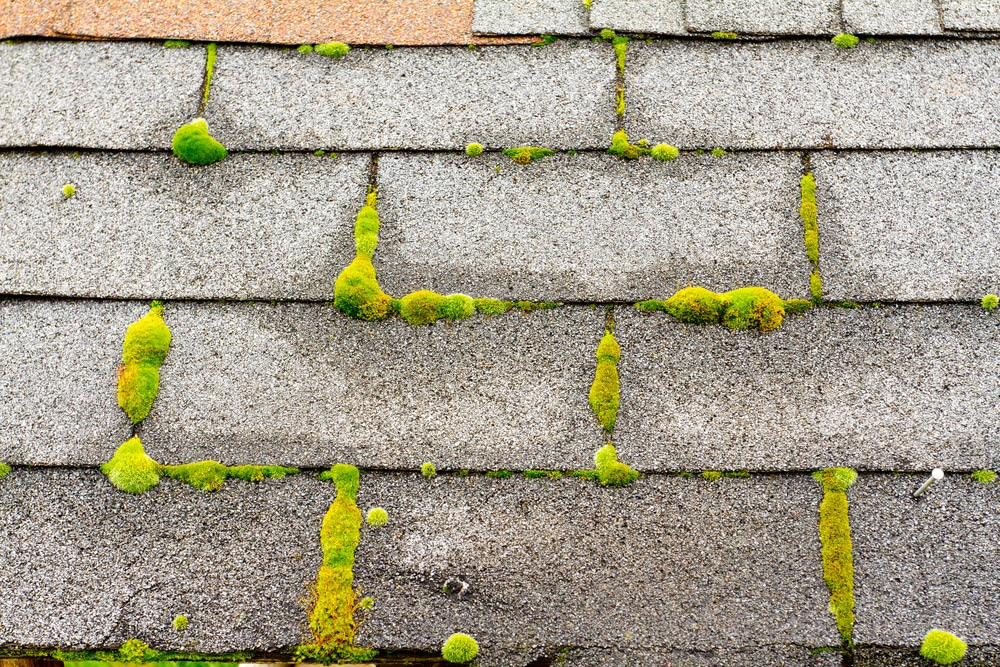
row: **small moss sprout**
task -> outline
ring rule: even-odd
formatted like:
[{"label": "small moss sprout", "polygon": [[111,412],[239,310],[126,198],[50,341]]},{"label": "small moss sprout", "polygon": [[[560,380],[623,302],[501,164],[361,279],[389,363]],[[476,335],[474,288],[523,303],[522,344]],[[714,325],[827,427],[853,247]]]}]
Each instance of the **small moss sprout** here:
[{"label": "small moss sprout", "polygon": [[174,619],[172,624],[174,628],[177,632],[183,632],[187,628],[188,624],[188,620],[186,616],[182,615],[177,615]]},{"label": "small moss sprout", "polygon": [[190,164],[199,165],[206,165],[221,161],[227,157],[228,153],[223,145],[210,136],[207,122],[200,118],[181,126],[174,134],[172,142],[172,149],[175,156],[179,159]]},{"label": "small moss sprout", "polygon": [[374,607],[374,599],[371,597],[365,597],[360,600],[358,604],[359,608],[366,611],[371,611]]},{"label": "small moss sprout", "polygon": [[217,45],[213,42],[206,45],[206,69],[202,100],[202,106],[207,105],[209,100],[211,83],[214,73],[214,68],[217,57]]},{"label": "small moss sprout", "polygon": [[833,37],[831,41],[836,46],[843,49],[851,49],[855,47],[859,44],[860,40],[858,37],[852,34],[842,33]]},{"label": "small moss sprout", "polygon": [[369,510],[366,516],[366,522],[370,525],[376,527],[381,527],[386,525],[388,521],[388,514],[384,508],[376,507]]},{"label": "small moss sprout", "polygon": [[437,474],[435,466],[429,462],[425,462],[421,467],[421,473],[425,478],[430,479],[434,478]]},{"label": "small moss sprout", "polygon": [[996,309],[999,304],[1000,306],[1000,298],[996,295],[992,294],[988,294],[982,298],[981,304],[982,308],[988,310],[992,310]]},{"label": "small moss sprout", "polygon": [[952,633],[932,628],[926,635],[921,646],[920,653],[923,657],[934,662],[939,665],[949,665],[959,662],[965,655],[967,648],[967,644]]},{"label": "small moss sprout", "polygon": [[720,31],[716,31],[711,33],[711,37],[716,40],[734,40],[738,38],[738,34],[736,32]]},{"label": "small moss sprout", "polygon": [[970,476],[973,480],[983,484],[993,483],[997,478],[997,473],[989,470],[979,470],[972,473]]},{"label": "small moss sprout", "polygon": [[63,186],[62,191],[64,198],[68,199],[73,197],[76,192],[75,186],[72,184],[67,184]]},{"label": "small moss sprout", "polygon": [[477,657],[479,650],[479,646],[475,639],[468,635],[463,633],[455,633],[449,637],[443,646],[442,651],[442,656],[446,661],[454,663],[469,663]]},{"label": "small moss sprout", "polygon": [[340,58],[346,55],[350,51],[350,47],[347,44],[339,42],[329,42],[331,43],[317,44],[314,48],[315,52],[321,56],[333,58]]},{"label": "small moss sprout", "polygon": [[483,146],[478,143],[469,143],[466,147],[466,154],[471,157],[475,157],[481,155],[483,152]]}]

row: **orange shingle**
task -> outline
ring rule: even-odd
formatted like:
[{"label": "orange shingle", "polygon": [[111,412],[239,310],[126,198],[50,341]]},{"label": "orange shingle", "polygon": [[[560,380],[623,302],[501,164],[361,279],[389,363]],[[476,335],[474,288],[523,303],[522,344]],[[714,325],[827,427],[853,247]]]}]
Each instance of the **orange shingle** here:
[{"label": "orange shingle", "polygon": [[71,0],[0,0],[0,38],[23,36],[54,36],[52,25],[58,14],[66,12]]}]

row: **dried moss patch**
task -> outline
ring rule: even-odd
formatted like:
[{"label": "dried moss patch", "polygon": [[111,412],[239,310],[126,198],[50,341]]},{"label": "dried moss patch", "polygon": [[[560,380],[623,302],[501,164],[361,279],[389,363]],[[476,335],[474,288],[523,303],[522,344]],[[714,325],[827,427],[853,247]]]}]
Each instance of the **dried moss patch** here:
[{"label": "dried moss patch", "polygon": [[163,302],[154,301],[147,314],[129,326],[126,332],[123,347],[123,363],[119,370],[117,394],[119,406],[124,410],[134,424],[141,422],[147,416],[158,393],[159,381],[159,370],[168,352],[172,334],[163,319]]},{"label": "dried moss patch", "polygon": [[824,495],[820,508],[819,530],[821,541],[824,578],[830,592],[830,610],[834,615],[843,642],[851,644],[854,621],[854,601],[853,590],[854,580],[852,546],[846,491],[856,481],[857,472],[844,468],[831,468],[814,473],[814,477],[823,484]]}]

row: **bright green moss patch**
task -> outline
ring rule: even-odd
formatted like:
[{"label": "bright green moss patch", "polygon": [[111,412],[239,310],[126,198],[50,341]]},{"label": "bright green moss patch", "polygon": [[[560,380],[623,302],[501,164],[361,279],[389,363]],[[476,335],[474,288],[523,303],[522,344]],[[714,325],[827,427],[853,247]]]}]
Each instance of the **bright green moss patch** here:
[{"label": "bright green moss patch", "polygon": [[676,147],[666,144],[657,144],[650,149],[650,155],[655,159],[661,161],[674,161],[679,155],[679,151]]},{"label": "bright green moss patch", "polygon": [[[972,479],[980,483],[987,484],[994,482],[998,476],[995,472],[988,470],[980,470],[974,472],[970,475]],[[2,478],[1,474],[0,478]]]},{"label": "bright green moss patch", "polygon": [[298,47],[297,50],[300,53],[305,54],[309,54],[314,51],[314,47],[310,44],[303,44]]},{"label": "bright green moss patch", "polygon": [[718,40],[734,40],[738,38],[738,34],[734,32],[717,31],[711,33],[711,38]]},{"label": "bright green moss patch", "polygon": [[359,485],[359,473],[356,467],[338,463],[320,477],[336,482],[337,495],[324,518],[320,533],[323,558],[316,585],[310,602],[309,627],[314,641],[296,649],[295,658],[301,662],[314,661],[326,664],[337,662],[362,662],[373,658],[377,651],[354,647],[354,641],[357,624],[353,614],[359,606],[359,593],[353,587],[353,568],[355,550],[360,540],[361,513],[355,500]]},{"label": "bright green moss patch", "polygon": [[599,34],[600,39],[605,41],[609,41],[613,40],[616,36],[615,31],[610,29],[602,29]]},{"label": "bright green moss patch", "polygon": [[167,40],[163,43],[165,48],[186,48],[190,46],[190,42],[186,40],[178,40]]},{"label": "bright green moss patch", "polygon": [[376,527],[381,527],[386,525],[388,521],[388,514],[384,508],[376,507],[369,510],[366,516],[366,522],[370,525]]},{"label": "bright green moss patch", "polygon": [[491,315],[496,315],[504,313],[512,307],[512,303],[498,299],[487,298],[474,299],[475,309],[484,314]]},{"label": "bright green moss patch", "polygon": [[543,34],[539,36],[539,41],[535,42],[530,45],[533,47],[543,47],[554,43],[558,40],[558,36]]},{"label": "bright green moss patch", "polygon": [[400,299],[400,315],[412,325],[425,325],[433,323],[438,319],[440,310],[446,298],[430,290],[420,290],[409,294]]},{"label": "bright green moss patch", "polygon": [[704,471],[700,474],[705,480],[713,482],[722,479],[723,475],[722,471]]},{"label": "bright green moss patch", "polygon": [[601,448],[595,455],[597,478],[603,486],[625,486],[636,480],[639,476],[639,472],[618,460],[616,449],[611,443]]},{"label": "bright green moss patch", "polygon": [[700,476],[707,481],[714,482],[720,480],[725,477],[728,478],[750,478],[750,471],[703,471]]},{"label": "bright green moss patch", "polygon": [[555,155],[555,151],[544,147],[525,146],[521,147],[513,148],[503,150],[503,154],[510,158],[515,162],[519,164],[527,164],[535,160]]},{"label": "bright green moss patch", "polygon": [[181,126],[174,134],[172,142],[172,149],[175,156],[182,161],[196,165],[208,165],[225,159],[228,153],[224,146],[209,135],[207,124],[205,120],[199,118],[192,122]]},{"label": "bright green moss patch", "polygon": [[468,663],[475,659],[478,654],[479,649],[478,644],[471,636],[461,633],[455,633],[449,637],[443,646],[442,651],[442,657],[449,662],[458,663]]},{"label": "bright green moss patch", "polygon": [[616,114],[620,117],[624,117],[625,111],[625,104],[624,89],[620,86],[616,86]]},{"label": "bright green moss patch", "polygon": [[471,317],[476,311],[475,300],[468,296],[463,294],[451,294],[444,298],[439,311],[441,316],[450,320],[459,320]]},{"label": "bright green moss patch", "polygon": [[299,472],[297,468],[287,468],[279,466],[269,466],[249,465],[229,467],[210,460],[174,466],[170,465],[161,466],[161,472],[165,476],[184,481],[199,489],[207,491],[215,491],[221,488],[226,479],[231,477],[253,482],[259,482],[267,478],[280,479],[290,474],[295,474]]},{"label": "bright green moss patch", "polygon": [[630,40],[628,37],[622,36],[617,36],[612,39],[613,46],[616,56],[617,69],[620,74],[624,74],[625,70],[627,45]]},{"label": "bright green moss patch", "polygon": [[72,198],[75,194],[76,190],[74,184],[65,184],[62,190],[63,196],[67,199]]},{"label": "bright green moss patch", "polygon": [[989,294],[984,296],[981,302],[981,306],[987,310],[992,310],[996,308],[1000,303],[1000,299],[997,295]]},{"label": "bright green moss patch", "polygon": [[430,479],[436,476],[437,472],[435,467],[432,463],[428,462],[421,465],[421,473],[425,478]]},{"label": "bright green moss patch", "polygon": [[347,44],[339,42],[329,42],[331,43],[317,44],[314,48],[315,52],[322,56],[333,58],[339,58],[344,56],[350,51],[350,47]]},{"label": "bright green moss patch", "polygon": [[929,631],[925,637],[920,650],[922,656],[940,665],[949,665],[959,662],[965,655],[967,648],[967,644],[951,633],[934,629]]},{"label": "bright green moss patch", "polygon": [[714,148],[711,152],[711,156],[712,155],[716,157],[723,157],[726,153],[725,149],[720,148],[716,147],[718,148]]},{"label": "bright green moss patch", "polygon": [[814,473],[814,477],[824,486],[824,495],[820,508],[819,532],[821,540],[824,577],[830,592],[830,609],[835,617],[837,626],[843,641],[850,643],[854,624],[853,567],[852,545],[846,491],[855,481],[858,475],[855,471],[844,468],[832,468]]},{"label": "bright green moss patch", "polygon": [[596,374],[589,393],[589,402],[598,420],[606,432],[611,433],[614,428],[620,403],[620,385],[617,364],[620,357],[620,348],[610,330],[602,338],[597,349],[597,359]]},{"label": "bright green moss patch", "polygon": [[818,270],[813,270],[810,275],[810,290],[814,303],[818,303],[822,302],[823,289],[821,277]]},{"label": "bright green moss patch", "polygon": [[207,105],[210,95],[210,89],[211,83],[214,73],[214,68],[217,56],[217,45],[213,42],[206,45],[206,67],[202,105]]},{"label": "bright green moss patch", "polygon": [[0,463],[0,480],[4,479],[10,473],[12,469],[10,465],[4,463]]},{"label": "bright green moss patch", "polygon": [[394,300],[383,292],[378,284],[375,271],[370,258],[358,255],[339,275],[335,283],[335,307],[342,312],[356,318],[368,321],[385,320],[394,310]]},{"label": "bright green moss patch", "polygon": [[810,301],[802,299],[786,299],[788,300],[783,300],[782,305],[786,314],[801,314],[809,310],[813,307],[813,303]]},{"label": "bright green moss patch", "polygon": [[525,314],[538,310],[546,310],[555,308],[560,306],[563,304],[556,302],[541,302],[521,301],[511,302],[511,306],[516,309]]},{"label": "bright green moss patch", "polygon": [[842,33],[833,37],[831,41],[835,45],[840,48],[847,49],[851,49],[855,47],[859,44],[860,40],[856,35]]},{"label": "bright green moss patch", "polygon": [[117,395],[119,405],[126,413],[134,424],[142,421],[148,415],[158,392],[159,378],[159,369],[167,354],[171,339],[171,334],[162,317],[163,309],[162,302],[154,301],[148,313],[143,317],[129,326],[126,332],[123,348],[123,363],[119,370]]},{"label": "bright green moss patch", "polygon": [[562,477],[562,471],[540,470],[526,470],[522,473],[526,478],[533,479],[558,479]]},{"label": "bright green moss patch", "polygon": [[471,157],[475,157],[481,155],[484,149],[482,145],[478,143],[469,143],[466,147],[466,154]]},{"label": "bright green moss patch", "polygon": [[173,626],[176,631],[181,632],[187,628],[188,624],[188,620],[186,616],[182,615],[177,615],[174,619],[172,623]]},{"label": "bright green moss patch", "polygon": [[723,324],[732,329],[757,329],[761,331],[771,331],[779,328],[785,315],[784,302],[772,292],[760,287],[747,287],[720,294],[697,286],[682,289],[665,301],[649,300],[637,303],[636,308],[648,311],[666,311],[682,322],[696,324]]},{"label": "bright green moss patch", "polygon": [[120,647],[119,652],[122,661],[127,664],[139,664],[145,662],[149,646],[144,642],[138,639],[133,638],[128,640]]},{"label": "bright green moss patch", "polygon": [[156,486],[159,482],[161,475],[160,465],[145,454],[141,441],[138,437],[133,437],[118,448],[110,461],[99,468],[106,475],[111,483],[121,490],[130,493],[142,493]]},{"label": "bright green moss patch", "polygon": [[651,154],[652,150],[644,146],[630,143],[627,134],[624,130],[619,130],[613,136],[610,148],[606,152],[624,159],[637,159],[642,156]]}]

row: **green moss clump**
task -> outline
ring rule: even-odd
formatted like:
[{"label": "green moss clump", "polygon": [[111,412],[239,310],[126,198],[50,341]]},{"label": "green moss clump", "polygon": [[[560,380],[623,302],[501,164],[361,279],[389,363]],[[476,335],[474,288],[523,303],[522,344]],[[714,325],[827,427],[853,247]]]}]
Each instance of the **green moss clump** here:
[{"label": "green moss clump", "polygon": [[67,184],[63,186],[62,192],[65,198],[72,198],[75,194],[76,190],[74,184]]},{"label": "green moss clump", "polygon": [[339,58],[344,56],[350,51],[350,47],[346,44],[339,42],[329,42],[331,43],[317,44],[314,48],[316,53],[323,56],[333,58]]},{"label": "green moss clump", "polygon": [[726,153],[725,149],[720,148],[716,147],[718,148],[714,148],[711,152],[711,156],[712,155],[716,157],[721,157],[725,155]]},{"label": "green moss clump", "polygon": [[601,448],[595,455],[595,463],[597,471],[597,478],[603,486],[625,486],[636,480],[639,476],[639,472],[618,460],[616,449],[611,443]]},{"label": "green moss clump", "polygon": [[562,477],[562,471],[542,470],[525,470],[523,473],[526,478],[533,479],[558,479]]},{"label": "green moss clump", "polygon": [[838,47],[844,49],[851,49],[855,47],[859,44],[860,40],[856,35],[841,33],[832,38],[832,43]]},{"label": "green moss clump", "polygon": [[813,303],[810,301],[802,299],[788,299],[782,301],[782,306],[786,314],[801,314],[809,310],[813,307]]},{"label": "green moss clump", "polygon": [[161,466],[161,475],[186,482],[199,489],[206,491],[216,491],[220,489],[227,478],[236,478],[251,482],[260,482],[267,478],[280,479],[287,475],[301,472],[296,468],[289,468],[277,466],[246,465],[229,467],[212,460],[198,462],[179,465],[167,465]]},{"label": "green moss clump", "polygon": [[309,54],[314,51],[314,47],[309,44],[303,44],[298,47],[297,50],[300,53],[305,54]]},{"label": "green moss clump", "polygon": [[420,290],[410,293],[399,300],[399,314],[411,324],[416,325],[425,325],[433,323],[438,319],[440,310],[446,298],[430,290]]},{"label": "green moss clump", "polygon": [[205,120],[199,118],[192,122],[181,126],[174,134],[172,142],[172,149],[175,156],[182,161],[196,165],[208,165],[225,159],[228,153],[224,146],[209,135],[207,124]]},{"label": "green moss clump", "polygon": [[384,508],[376,507],[369,510],[366,516],[366,522],[370,525],[376,527],[381,527],[386,525],[388,520],[388,514]]},{"label": "green moss clump", "polygon": [[182,615],[177,615],[174,620],[172,624],[175,630],[179,632],[183,631],[187,628],[188,624],[188,619]]},{"label": "green moss clump", "polygon": [[989,294],[984,296],[981,302],[981,307],[987,310],[992,310],[996,308],[1000,302],[1000,296]]},{"label": "green moss clump", "polygon": [[497,478],[508,478],[512,477],[512,473],[510,471],[502,470],[497,471],[490,471],[486,472],[486,477]]},{"label": "green moss clump", "polygon": [[974,472],[970,475],[972,479],[980,483],[987,484],[994,482],[997,477],[997,473],[989,470],[980,470]]},{"label": "green moss clump", "polygon": [[133,638],[126,641],[119,649],[119,655],[123,663],[130,664],[140,664],[146,662],[146,656],[149,649],[149,645],[138,639]]},{"label": "green moss clump", "polygon": [[762,331],[773,331],[780,327],[785,313],[782,300],[776,295],[768,290],[758,287],[745,287],[725,293],[725,297],[729,300],[730,304],[723,314],[722,323],[728,327],[735,330],[750,329],[758,329]]},{"label": "green moss clump", "polygon": [[539,36],[539,41],[533,43],[529,46],[536,47],[543,47],[554,43],[558,40],[558,36],[543,34]]},{"label": "green moss clump", "polygon": [[810,275],[810,290],[814,303],[818,304],[822,302],[823,287],[821,278],[818,270],[813,270]]},{"label": "green moss clump", "polygon": [[206,45],[206,70],[202,104],[207,105],[210,95],[210,89],[211,83],[214,73],[214,68],[217,57],[217,45],[213,42]]},{"label": "green moss clump", "polygon": [[601,40],[609,41],[613,40],[616,36],[615,31],[610,29],[602,29],[599,34]]},{"label": "green moss clump", "polygon": [[619,130],[613,136],[611,145],[607,151],[608,153],[624,159],[637,159],[644,155],[648,155],[652,153],[652,149],[642,145],[630,144],[627,133],[623,130]]},{"label": "green moss clump", "polygon": [[818,228],[816,194],[816,184],[813,176],[810,172],[801,178],[801,197],[800,216],[804,224],[805,244],[808,258],[815,268],[818,264]]},{"label": "green moss clump", "polygon": [[830,592],[830,608],[834,615],[839,632],[845,642],[851,642],[854,621],[853,572],[852,545],[846,491],[855,481],[858,475],[855,471],[844,468],[832,468],[814,473],[814,477],[823,484],[824,494],[820,509],[819,529],[822,547],[822,557],[824,577]]},{"label": "green moss clump", "polygon": [[482,313],[489,315],[496,315],[501,314],[513,307],[512,303],[498,299],[488,298],[478,298],[474,300],[475,309]]},{"label": "green moss clump", "polygon": [[483,153],[483,146],[478,143],[469,143],[466,147],[466,154],[471,157],[475,157]]},{"label": "green moss clump", "polygon": [[479,649],[478,644],[471,636],[461,633],[455,633],[449,637],[443,646],[442,651],[443,658],[449,662],[458,663],[468,663],[475,659],[478,654]]},{"label": "green moss clump", "polygon": [[12,469],[10,465],[4,463],[0,463],[0,480],[4,479],[10,473]]},{"label": "green moss clump", "polygon": [[119,369],[117,397],[119,405],[126,413],[134,424],[142,421],[149,413],[158,391],[159,381],[159,369],[167,354],[171,339],[171,334],[162,317],[163,309],[162,302],[154,301],[148,313],[128,327],[123,344],[123,364]]},{"label": "green moss clump", "polygon": [[[637,303],[636,308],[651,312],[666,311],[682,322],[696,324],[721,324],[737,330],[754,328],[763,331],[772,331],[780,327],[785,314],[785,302],[772,292],[762,287],[746,287],[719,294],[700,287],[688,287],[680,290],[665,301],[649,300]],[[796,313],[802,310],[801,300],[790,301]]]},{"label": "green moss clump", "polygon": [[[708,324],[720,322],[724,313],[730,304],[724,296],[700,287],[689,287],[681,289],[663,303],[663,309],[681,322],[696,324]],[[646,309],[650,309],[647,305]]]},{"label": "green moss clump", "polygon": [[522,313],[526,314],[538,310],[546,310],[555,308],[560,306],[563,304],[556,302],[543,302],[517,301],[511,304],[511,306],[517,309]]},{"label": "green moss clump", "polygon": [[965,655],[967,648],[967,644],[951,633],[940,630],[932,629],[926,634],[919,653],[924,657],[940,665],[949,665],[959,662]]},{"label": "green moss clump", "polygon": [[589,393],[589,402],[594,412],[605,431],[611,433],[614,428],[620,404],[620,384],[617,363],[620,358],[620,348],[610,330],[602,338],[597,349],[597,361],[596,374]]},{"label": "green moss clump", "polygon": [[734,40],[738,38],[738,34],[734,32],[717,31],[711,33],[711,38],[718,40]]},{"label": "green moss clump", "polygon": [[679,155],[679,151],[676,147],[666,144],[657,144],[650,149],[650,155],[655,159],[661,161],[674,161]]},{"label": "green moss clump", "polygon": [[171,40],[165,40],[164,45],[165,48],[186,48],[190,46],[190,42],[186,40],[173,39]]},{"label": "green moss clump", "polygon": [[722,471],[702,471],[701,476],[706,480],[712,482],[722,479],[723,475]]},{"label": "green moss clump", "polygon": [[360,609],[367,611],[371,611],[374,607],[374,599],[371,597],[366,597],[361,599],[358,605]]},{"label": "green moss clump", "polygon": [[466,295],[460,294],[452,294],[445,297],[440,307],[440,316],[451,320],[459,320],[469,318],[475,313],[476,309],[475,300]]},{"label": "green moss clump", "polygon": [[504,149],[503,154],[510,158],[515,162],[519,164],[527,164],[535,160],[555,155],[555,151],[547,148],[530,146],[523,146],[523,147]]},{"label": "green moss clump", "polygon": [[430,479],[436,476],[437,472],[435,467],[432,463],[428,462],[421,465],[421,473],[425,478]]},{"label": "green moss clump", "polygon": [[630,40],[628,37],[622,36],[617,36],[612,39],[613,45],[616,56],[617,68],[619,73],[624,74],[625,70],[627,45]]},{"label": "green moss clump", "polygon": [[370,258],[358,255],[339,275],[335,283],[335,307],[342,312],[353,317],[368,321],[385,320],[394,310],[394,300],[384,293],[378,284],[376,274]]}]

